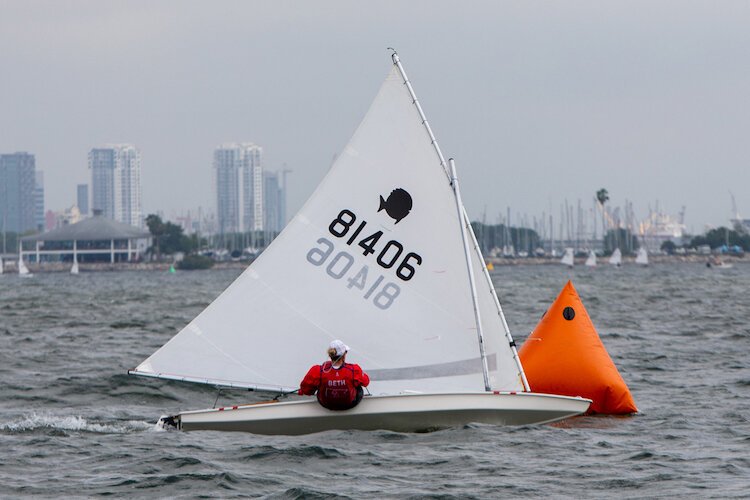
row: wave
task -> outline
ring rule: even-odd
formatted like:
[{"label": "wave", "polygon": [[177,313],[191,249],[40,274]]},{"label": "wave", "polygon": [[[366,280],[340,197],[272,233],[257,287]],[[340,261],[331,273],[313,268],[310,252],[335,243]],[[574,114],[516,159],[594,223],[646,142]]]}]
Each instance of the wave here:
[{"label": "wave", "polygon": [[85,432],[108,434],[119,434],[148,431],[164,431],[161,427],[151,422],[132,420],[107,423],[91,421],[81,416],[63,416],[33,413],[29,416],[10,422],[0,424],[0,432],[9,433],[25,433],[39,431],[47,431],[51,430]]}]

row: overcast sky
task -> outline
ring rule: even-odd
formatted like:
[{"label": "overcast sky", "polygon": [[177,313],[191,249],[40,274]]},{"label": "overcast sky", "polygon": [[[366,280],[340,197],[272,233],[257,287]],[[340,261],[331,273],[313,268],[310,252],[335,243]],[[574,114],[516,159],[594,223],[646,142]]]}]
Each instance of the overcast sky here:
[{"label": "overcast sky", "polygon": [[658,200],[663,210],[676,215],[684,204],[688,228],[701,233],[707,225],[726,225],[732,211],[730,191],[734,192],[741,215],[750,218],[750,1],[541,2],[394,1],[390,2],[52,1],[0,0],[0,152],[29,151],[45,174],[47,209],[59,210],[75,203],[76,183],[90,183],[86,152],[105,143],[130,142],[141,149],[144,212],[163,210],[167,216],[184,209],[212,206],[212,150],[223,141],[251,141],[263,146],[267,169],[290,168],[289,213],[295,213],[327,171],[335,154],[343,148],[366,111],[390,67],[389,46],[397,48],[444,153],[455,158],[470,217],[494,223],[507,206],[530,217],[545,211],[559,217],[561,203],[582,200],[587,208],[597,188],[608,188],[613,206],[632,200],[637,217],[645,217]]}]

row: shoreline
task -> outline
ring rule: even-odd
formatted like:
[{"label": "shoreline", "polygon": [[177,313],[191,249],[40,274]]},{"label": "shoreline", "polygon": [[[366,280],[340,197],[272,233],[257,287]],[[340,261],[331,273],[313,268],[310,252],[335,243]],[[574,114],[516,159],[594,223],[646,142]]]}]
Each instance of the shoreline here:
[{"label": "shoreline", "polygon": [[[560,257],[501,258],[489,258],[485,259],[486,263],[495,266],[522,265],[546,265],[561,266]],[[656,264],[687,263],[700,263],[704,264],[712,257],[718,257],[714,255],[706,255],[693,254],[689,255],[648,255],[649,265]],[[722,255],[717,258],[727,263],[736,263],[745,261],[742,256],[730,255]],[[641,264],[635,264],[635,256],[624,256],[622,259],[622,266],[637,266]],[[608,257],[597,257],[597,267],[609,266]],[[584,267],[587,257],[576,257],[574,260],[575,267]]]},{"label": "shoreline", "polygon": [[[130,263],[126,262],[116,263],[79,263],[79,273],[100,272],[134,272],[151,271],[168,272],[173,263],[171,262],[146,262]],[[26,262],[27,267],[31,273],[65,273],[70,272],[72,262],[44,262],[40,264]],[[251,263],[247,261],[239,262],[229,261],[231,262],[216,262],[208,271],[214,270],[235,269],[243,270]],[[16,274],[18,269],[15,261],[4,262],[4,274]],[[183,272],[190,272],[187,270],[180,270],[175,268],[176,271]]]},{"label": "shoreline", "polygon": [[[143,262],[133,263],[123,262],[121,263],[79,263],[79,269],[81,273],[96,272],[151,271],[168,272],[173,262]],[[562,266],[558,257],[500,258],[485,258],[486,263],[495,266],[510,266],[529,265]],[[711,255],[655,255],[649,257],[649,265],[656,264],[706,263]],[[27,266],[32,273],[54,273],[69,272],[72,264],[68,262],[45,262],[38,264],[26,262]],[[243,270],[250,265],[252,261],[228,261],[226,262],[217,262],[207,271],[234,269]],[[13,274],[17,272],[17,263],[13,261],[4,261],[4,274]],[[743,256],[720,256],[721,260],[727,263],[740,263],[744,261]],[[636,266],[634,257],[623,257],[622,266]],[[585,257],[576,258],[574,262],[576,267],[584,267]],[[606,258],[601,258],[596,267],[610,266]],[[176,270],[180,272],[190,272],[187,270]]]}]

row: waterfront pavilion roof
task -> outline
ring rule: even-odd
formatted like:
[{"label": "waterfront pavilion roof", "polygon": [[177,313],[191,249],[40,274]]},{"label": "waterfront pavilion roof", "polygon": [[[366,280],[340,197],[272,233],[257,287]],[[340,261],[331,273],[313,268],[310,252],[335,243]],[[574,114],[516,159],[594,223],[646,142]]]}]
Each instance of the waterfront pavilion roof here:
[{"label": "waterfront pavilion roof", "polygon": [[99,216],[95,216],[73,224],[69,224],[42,234],[23,237],[21,241],[86,241],[109,240],[138,239],[151,237],[150,233],[145,232],[138,228],[130,225]]}]

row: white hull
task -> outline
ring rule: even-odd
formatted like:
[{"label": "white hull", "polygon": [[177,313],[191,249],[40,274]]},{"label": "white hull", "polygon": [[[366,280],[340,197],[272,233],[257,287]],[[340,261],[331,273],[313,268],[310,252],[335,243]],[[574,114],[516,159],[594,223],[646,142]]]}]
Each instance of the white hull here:
[{"label": "white hull", "polygon": [[498,425],[523,425],[548,423],[581,414],[586,411],[591,401],[583,398],[531,393],[501,393],[483,392],[477,393],[419,394],[365,397],[356,408],[345,411],[331,411],[322,407],[314,400],[262,403],[184,412],[171,418],[181,430],[207,430],[238,431],[274,435],[297,435],[332,430],[373,430],[382,429],[403,432],[417,432],[464,425],[471,422]]}]

